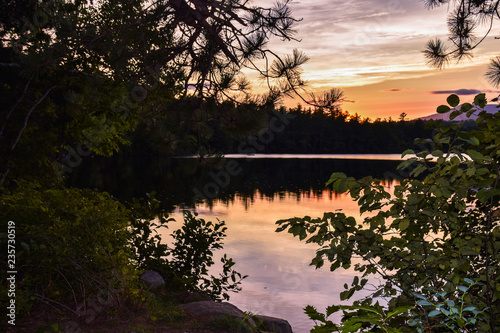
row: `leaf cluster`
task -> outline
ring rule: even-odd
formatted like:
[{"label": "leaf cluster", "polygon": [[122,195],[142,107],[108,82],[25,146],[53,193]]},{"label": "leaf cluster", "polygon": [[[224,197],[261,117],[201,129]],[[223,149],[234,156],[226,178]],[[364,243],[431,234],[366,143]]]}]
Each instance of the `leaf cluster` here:
[{"label": "leaf cluster", "polygon": [[[130,236],[128,229],[128,210],[108,194],[90,190],[68,189],[44,189],[37,185],[24,182],[18,191],[1,197],[0,218],[4,221],[14,221],[15,225],[17,284],[16,296],[21,314],[28,314],[32,306],[38,302],[45,302],[54,306],[64,304],[66,308],[76,312],[92,295],[103,292],[111,297],[125,297],[136,279],[132,262],[134,255],[128,244]],[[7,236],[2,232],[1,242],[6,249]],[[2,292],[2,298],[8,293]],[[5,278],[6,270],[1,275]],[[8,260],[4,256],[2,261]]]},{"label": "leaf cluster", "polygon": [[454,332],[466,332],[473,331],[477,326],[477,318],[481,312],[474,306],[464,306],[468,295],[469,289],[474,287],[475,282],[465,277],[464,282],[469,286],[459,285],[457,288],[461,296],[458,303],[447,298],[447,292],[437,292],[431,295],[430,299],[417,293],[414,294],[419,300],[415,303],[420,307],[426,308],[429,312],[428,313],[429,322],[424,323],[418,318],[414,318],[409,324],[410,327],[417,327],[418,332],[424,332],[427,328],[424,326],[431,325],[435,329],[446,327]]},{"label": "leaf cluster", "polygon": [[[473,288],[464,300],[466,308],[472,306],[478,309],[489,309],[481,314],[483,320],[475,322],[477,330],[498,330],[498,313],[500,298],[499,252],[500,240],[499,200],[500,158],[500,113],[488,114],[482,108],[486,102],[483,94],[476,96],[474,104],[463,104],[460,108],[458,96],[453,95],[448,98],[449,107],[440,106],[437,111],[452,110],[454,115],[477,113],[476,129],[467,131],[461,129],[462,123],[436,123],[436,130],[432,139],[418,140],[420,151],[407,150],[402,155],[415,154],[400,163],[399,169],[406,179],[395,185],[391,193],[381,181],[368,177],[357,180],[342,173],[333,173],[327,183],[339,193],[350,195],[359,205],[360,214],[367,215],[360,221],[339,212],[327,213],[321,218],[313,219],[309,217],[280,220],[278,231],[287,231],[310,243],[315,243],[321,246],[311,264],[320,267],[327,261],[331,262],[330,269],[349,268],[356,257],[363,260],[354,264],[354,268],[365,278],[374,275],[382,276],[384,282],[377,286],[370,298],[388,297],[389,312],[400,306],[414,306],[418,300],[415,293],[428,298],[432,296],[429,290],[438,290],[446,293],[451,297],[460,297],[455,291],[461,279],[466,278],[477,282],[480,288]],[[342,296],[349,298],[358,290],[357,283]],[[428,314],[424,311],[417,311],[418,318],[427,318]],[[409,315],[400,315],[401,324],[408,322]]]},{"label": "leaf cluster", "polygon": [[[401,332],[395,325],[392,319],[397,316],[403,313],[407,313],[411,308],[410,306],[400,306],[389,312],[385,310],[382,306],[377,303],[366,305],[361,302],[356,302],[352,305],[329,306],[326,310],[326,315],[319,312],[312,306],[307,306],[304,311],[311,319],[321,324],[314,327],[310,332],[314,333],[341,332],[343,333],[354,332],[376,332],[397,333]],[[344,315],[342,325],[338,325],[327,319],[328,316],[341,310]]]},{"label": "leaf cluster", "polygon": [[171,232],[172,241],[170,245],[162,240],[161,230],[168,229],[168,223],[175,220],[158,214],[159,203],[154,197],[154,193],[151,193],[147,202],[135,201],[132,207],[133,217],[131,224],[131,243],[135,252],[135,259],[140,269],[157,271],[168,281],[169,287],[173,292],[185,291],[200,292],[218,300],[229,299],[228,291],[236,292],[240,290],[241,280],[247,277],[234,270],[235,262],[225,254],[219,259],[222,265],[218,275],[213,275],[214,255],[214,251],[222,249],[223,241],[227,228],[222,220],[215,223],[197,217],[198,213],[193,213],[187,210],[183,212],[184,221],[181,227]]}]

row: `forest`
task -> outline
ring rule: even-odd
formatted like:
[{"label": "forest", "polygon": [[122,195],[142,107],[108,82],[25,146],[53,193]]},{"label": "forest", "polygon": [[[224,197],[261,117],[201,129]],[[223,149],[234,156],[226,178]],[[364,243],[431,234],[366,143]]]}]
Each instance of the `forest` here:
[{"label": "forest", "polygon": [[[225,119],[214,119],[207,121],[204,125],[203,132],[191,130],[183,133],[183,139],[177,141],[171,153],[175,155],[199,154],[199,143],[203,143],[205,154],[253,154],[257,153],[270,154],[330,154],[359,153],[364,154],[391,153],[398,154],[408,148],[414,148],[414,139],[431,136],[432,126],[425,121],[419,120],[407,120],[404,115],[399,120],[387,119],[363,119],[357,115],[352,116],[346,111],[342,111],[338,105],[335,109],[325,110],[321,108],[305,108],[300,105],[294,108],[279,108],[263,112],[255,123],[243,123],[238,126],[236,132],[225,123]],[[165,147],[162,141],[161,145],[155,137],[164,125],[158,123],[157,127],[144,130],[139,129],[131,138],[132,145],[129,149],[125,148],[130,154],[142,154],[147,153],[157,155],[161,155]],[[278,112],[286,116],[286,120],[276,125],[276,130],[271,129],[271,119],[275,118]],[[171,124],[170,128],[181,128],[179,124],[175,125]],[[244,127],[249,131],[245,136]]]}]

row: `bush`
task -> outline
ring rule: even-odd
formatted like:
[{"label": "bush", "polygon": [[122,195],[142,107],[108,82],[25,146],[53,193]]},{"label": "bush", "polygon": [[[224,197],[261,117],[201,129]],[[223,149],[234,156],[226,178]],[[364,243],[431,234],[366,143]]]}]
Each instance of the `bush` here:
[{"label": "bush", "polygon": [[[430,312],[423,300],[446,301],[435,299],[436,295],[446,295],[447,304],[461,304],[464,308],[480,310],[465,313],[469,318],[462,318],[465,326],[452,328],[458,331],[495,332],[500,330],[500,209],[500,112],[491,115],[482,109],[486,104],[485,94],[476,95],[474,104],[465,103],[459,106],[459,98],[455,94],[448,98],[449,106],[438,106],[438,112],[452,111],[452,118],[464,113],[469,116],[475,112],[478,116],[475,129],[464,131],[461,123],[436,124],[436,133],[432,139],[418,140],[421,152],[407,151],[402,155],[413,153],[417,155],[401,163],[399,169],[404,177],[391,194],[381,181],[368,177],[358,180],[341,173],[333,173],[328,183],[339,193],[347,193],[358,202],[361,214],[368,213],[360,223],[340,212],[327,213],[321,218],[295,218],[278,221],[278,231],[287,230],[306,242],[320,245],[312,264],[319,268],[329,261],[331,270],[350,267],[353,256],[364,258],[363,262],[354,265],[363,278],[355,277],[351,286],[345,285],[345,291],[339,296],[346,301],[365,286],[369,275],[380,275],[384,281],[373,294],[349,307],[334,306],[328,308],[326,316],[308,307],[309,316],[318,322],[315,332],[358,332],[363,331],[410,332],[415,329],[408,327],[408,323],[425,323],[425,332],[446,332],[452,329],[451,324],[445,327],[435,312]],[[326,318],[341,309],[344,314],[341,325],[334,324]],[[477,286],[467,290],[465,297],[460,291],[464,281],[475,281]],[[381,298],[388,299],[387,311],[373,300]]]},{"label": "bush", "polygon": [[[130,234],[127,229],[129,213],[126,208],[108,194],[90,190],[70,189],[44,189],[34,184],[22,183],[15,192],[1,197],[0,216],[2,221],[11,221],[15,222],[16,244],[16,303],[18,312],[27,312],[37,300],[59,305],[76,312],[84,306],[89,296],[104,291],[115,295],[122,293],[128,285],[129,280],[134,279],[133,253],[128,244]],[[5,269],[1,274],[5,282]],[[6,238],[2,233],[2,244]],[[6,296],[6,292],[1,292],[2,297]]]},{"label": "bush", "polygon": [[158,202],[151,196],[147,204],[136,200],[131,210],[134,216],[132,220],[132,243],[136,251],[136,258],[139,268],[155,270],[168,280],[168,284],[173,291],[187,291],[204,293],[217,300],[229,299],[228,291],[236,292],[240,290],[241,279],[246,278],[233,269],[235,262],[224,254],[220,259],[222,270],[218,276],[211,275],[209,270],[215,263],[213,259],[214,251],[222,249],[222,241],[225,236],[226,227],[223,221],[213,222],[198,218],[198,214],[184,211],[184,222],[182,227],[172,232],[173,244],[163,243],[160,235],[157,230],[168,227],[168,223],[174,219],[158,214]]}]

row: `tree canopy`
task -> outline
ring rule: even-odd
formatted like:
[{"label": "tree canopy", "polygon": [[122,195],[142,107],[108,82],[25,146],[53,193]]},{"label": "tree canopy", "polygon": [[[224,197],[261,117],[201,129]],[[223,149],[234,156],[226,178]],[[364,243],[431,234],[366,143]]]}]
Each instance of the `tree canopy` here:
[{"label": "tree canopy", "polygon": [[[231,118],[267,106],[273,106],[282,96],[297,93],[305,83],[300,77],[300,66],[309,59],[297,49],[289,55],[278,55],[266,46],[270,38],[294,39],[294,24],[298,21],[290,15],[289,1],[279,1],[272,7],[253,6],[248,0],[203,1],[195,0],[149,1],[63,1],[3,0],[0,18],[0,56],[2,119],[0,152],[2,159],[0,184],[4,182],[9,173],[26,173],[22,160],[28,154],[35,163],[47,165],[47,161],[57,160],[62,163],[71,156],[70,151],[79,149],[105,155],[111,154],[130,141],[128,134],[139,125],[157,130],[161,136],[158,140],[183,140],[177,136],[193,133],[175,133],[187,122],[191,131],[195,128],[195,139],[199,141],[208,135],[203,124],[213,118]],[[269,89],[265,96],[255,96],[251,92],[243,70],[255,70],[267,84]],[[171,131],[162,129],[158,124],[169,117],[175,121]],[[222,103],[228,103],[224,113],[216,108]],[[252,106],[236,113],[238,107],[245,104]]]}]

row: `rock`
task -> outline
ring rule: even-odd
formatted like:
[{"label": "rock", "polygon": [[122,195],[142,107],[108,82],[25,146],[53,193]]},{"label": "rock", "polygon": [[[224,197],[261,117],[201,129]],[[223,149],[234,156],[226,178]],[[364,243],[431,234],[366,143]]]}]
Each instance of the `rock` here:
[{"label": "rock", "polygon": [[154,292],[158,292],[164,289],[165,287],[165,281],[160,274],[154,271],[148,270],[141,274],[141,275],[139,279],[140,281],[145,287]]},{"label": "rock", "polygon": [[279,333],[293,333],[291,325],[286,320],[278,318],[260,315],[256,315],[257,320],[262,323],[263,329],[270,332]]},{"label": "rock", "polygon": [[200,293],[196,292],[185,292],[180,294],[177,298],[180,303],[187,303],[203,301],[212,301],[211,297],[205,294]]},{"label": "rock", "polygon": [[245,320],[250,327],[256,327],[255,322],[242,311],[235,306],[227,302],[202,301],[198,302],[194,302],[180,305],[180,308],[192,319],[198,322],[209,323],[215,320],[228,316],[233,318],[242,322]]}]

